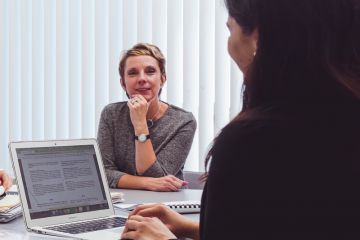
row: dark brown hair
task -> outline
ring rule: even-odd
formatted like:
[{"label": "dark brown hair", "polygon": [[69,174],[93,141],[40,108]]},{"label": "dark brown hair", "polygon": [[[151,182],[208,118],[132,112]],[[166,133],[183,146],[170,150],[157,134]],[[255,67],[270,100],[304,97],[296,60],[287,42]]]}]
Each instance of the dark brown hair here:
[{"label": "dark brown hair", "polygon": [[[257,28],[259,36],[256,54],[244,80],[243,91],[243,110],[223,130],[230,125],[245,120],[250,120],[255,116],[263,113],[256,113],[257,109],[277,103],[296,104],[331,102],[335,103],[344,100],[359,104],[360,94],[360,5],[359,0],[302,0],[298,1],[292,0],[224,0],[229,13],[242,28],[245,34],[250,34]],[[211,158],[216,142],[215,138],[213,145],[206,158],[206,167]]]}]

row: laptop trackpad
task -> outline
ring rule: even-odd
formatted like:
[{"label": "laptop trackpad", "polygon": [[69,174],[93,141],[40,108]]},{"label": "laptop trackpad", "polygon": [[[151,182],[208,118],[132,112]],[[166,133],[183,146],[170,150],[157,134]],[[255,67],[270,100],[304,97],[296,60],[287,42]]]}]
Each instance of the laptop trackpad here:
[{"label": "laptop trackpad", "polygon": [[104,231],[89,232],[75,235],[78,237],[85,239],[94,240],[104,239],[109,240],[119,240],[121,236],[122,230],[123,232],[124,227],[120,227],[122,228],[118,228],[103,230]]}]

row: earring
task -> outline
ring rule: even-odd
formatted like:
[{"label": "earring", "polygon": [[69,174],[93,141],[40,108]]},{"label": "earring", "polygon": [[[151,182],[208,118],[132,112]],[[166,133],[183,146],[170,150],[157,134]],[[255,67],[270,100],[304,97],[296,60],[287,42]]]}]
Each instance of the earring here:
[{"label": "earring", "polygon": [[254,58],[256,55],[256,49],[253,53]]}]

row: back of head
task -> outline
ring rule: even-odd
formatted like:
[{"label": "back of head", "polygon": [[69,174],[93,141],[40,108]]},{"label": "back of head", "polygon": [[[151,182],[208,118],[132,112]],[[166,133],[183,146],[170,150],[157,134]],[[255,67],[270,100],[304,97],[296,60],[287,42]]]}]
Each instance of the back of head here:
[{"label": "back of head", "polygon": [[[332,122],[348,125],[346,134],[353,130],[355,136],[360,131],[358,126],[356,132],[350,127],[359,125],[357,119],[360,119],[360,0],[225,0],[229,13],[241,27],[244,34],[250,34],[257,29],[258,35],[256,54],[246,73],[244,84],[244,102],[242,112],[226,126],[214,141],[213,145],[206,158],[206,167],[216,151],[221,151],[224,146],[219,139],[228,133],[234,135],[245,131],[250,137],[254,131],[264,127],[268,122],[284,126],[290,122],[283,114],[290,114],[293,120],[306,123],[313,123],[315,113],[319,110],[319,104],[332,114],[324,114],[325,117],[332,117]],[[295,130],[301,133],[305,129],[294,124]],[[323,124],[323,114],[319,113],[319,127]],[[342,115],[339,110],[338,103],[347,115]],[[297,139],[295,134],[287,141],[292,142],[292,138]],[[353,138],[347,136],[347,141],[351,142]],[[307,128],[304,132],[308,133],[312,131]],[[351,104],[351,112],[346,108]]]},{"label": "back of head", "polygon": [[360,0],[233,0],[225,0],[229,13],[243,29],[245,34],[257,30],[259,34],[256,55],[246,75],[244,97],[244,109],[274,102],[302,103],[309,102],[324,102],[351,101],[359,102],[360,96]]}]

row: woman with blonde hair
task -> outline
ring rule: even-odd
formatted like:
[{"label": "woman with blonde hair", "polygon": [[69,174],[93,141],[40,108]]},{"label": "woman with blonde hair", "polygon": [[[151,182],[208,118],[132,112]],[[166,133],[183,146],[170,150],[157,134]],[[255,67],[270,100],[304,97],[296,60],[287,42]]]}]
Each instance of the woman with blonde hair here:
[{"label": "woman with blonde hair", "polygon": [[98,132],[98,141],[110,187],[119,188],[142,189],[156,191],[176,191],[188,184],[184,181],[183,174],[184,164],[190,150],[196,128],[196,121],[192,113],[160,100],[161,90],[166,81],[165,59],[159,48],[154,45],[145,43],[139,43],[123,53],[119,66],[120,82],[122,87],[129,99],[127,102],[118,102],[107,105],[102,112]]}]

